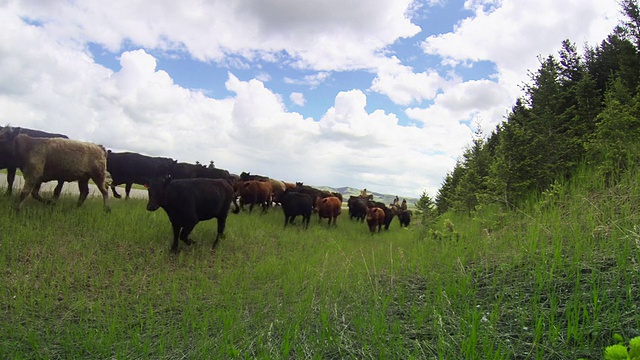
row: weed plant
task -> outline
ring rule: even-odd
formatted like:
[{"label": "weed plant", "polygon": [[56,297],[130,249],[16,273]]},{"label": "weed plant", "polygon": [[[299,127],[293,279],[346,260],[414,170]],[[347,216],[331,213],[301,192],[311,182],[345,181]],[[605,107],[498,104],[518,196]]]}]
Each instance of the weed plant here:
[{"label": "weed plant", "polygon": [[528,205],[510,213],[497,206],[488,206],[471,216],[447,213],[429,230],[414,222],[407,230],[394,220],[389,230],[371,236],[365,224],[349,220],[346,211],[339,218],[335,229],[313,218],[307,231],[298,223],[285,229],[282,211],[229,214],[225,237],[212,249],[217,220],[200,222],[192,234],[195,245],[180,244],[179,255],[170,254],[171,228],[165,212],[146,212],[144,199],[111,200],[112,213],[103,213],[99,199],[91,198],[80,208],[75,207],[75,197],[65,197],[52,207],[28,200],[20,214],[11,210],[12,198],[0,198],[0,351],[0,358],[199,358],[340,359],[344,358],[531,359],[600,359],[614,332],[630,339],[639,334],[638,295],[640,242],[637,174],[630,173],[612,188],[585,169],[572,183],[559,183],[549,192],[531,198]]}]

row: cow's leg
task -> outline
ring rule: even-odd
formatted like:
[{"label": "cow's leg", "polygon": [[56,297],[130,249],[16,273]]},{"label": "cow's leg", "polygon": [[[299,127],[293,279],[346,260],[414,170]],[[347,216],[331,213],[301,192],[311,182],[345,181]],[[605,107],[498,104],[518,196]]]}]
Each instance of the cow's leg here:
[{"label": "cow's leg", "polygon": [[178,252],[179,240],[179,236],[181,228],[181,226],[176,223],[172,222],[173,236],[173,242],[171,248],[171,252],[176,253]]},{"label": "cow's leg", "polygon": [[127,183],[125,186],[125,191],[126,195],[125,200],[128,200],[130,198],[130,194],[133,183]]},{"label": "cow's leg", "polygon": [[[110,212],[111,210],[108,203],[108,195],[109,193],[104,174],[100,172],[100,174],[92,176],[93,181],[100,192],[103,198],[103,208],[105,212]],[[87,182],[87,196],[88,194],[88,180]],[[80,186],[80,181],[78,181],[78,182]],[[86,194],[85,197],[86,199]]]},{"label": "cow's leg", "polygon": [[64,181],[60,180],[59,180],[57,185],[54,190],[53,195],[53,199],[56,200],[60,197],[63,185],[64,185]]},{"label": "cow's leg", "polygon": [[231,211],[236,214],[239,213],[240,210],[239,207],[236,197],[234,196],[232,199],[233,205],[234,203],[235,209]]},{"label": "cow's leg", "polygon": [[189,237],[189,235],[194,228],[196,224],[195,222],[186,225],[182,227],[182,229],[180,233],[180,239],[186,243],[188,245],[190,245],[194,243]]},{"label": "cow's leg", "polygon": [[120,197],[121,199],[121,195],[116,191],[116,186],[117,185],[113,184],[110,186],[114,197],[119,199]]},{"label": "cow's leg", "polygon": [[30,194],[37,183],[38,182],[30,181],[27,179],[25,179],[25,182],[20,194],[17,202],[16,209],[18,211],[20,211],[22,207],[24,202],[29,195]]},{"label": "cow's leg", "polygon": [[11,195],[16,173],[16,168],[14,167],[8,167],[7,170],[7,188],[5,194],[6,196]]},{"label": "cow's leg", "polygon": [[308,215],[303,215],[303,221],[305,230],[306,229],[308,229],[309,224],[311,216],[310,214]]},{"label": "cow's leg", "polygon": [[271,195],[267,197],[267,202],[266,200],[263,206],[263,213],[267,213],[270,209],[272,206],[272,197]]},{"label": "cow's leg", "polygon": [[88,179],[80,179],[79,181],[78,179],[79,197],[77,203],[77,207],[80,207],[86,199],[89,193]]},{"label": "cow's leg", "polygon": [[39,191],[41,186],[41,182],[35,183],[31,191],[31,196],[35,199],[46,204],[49,204],[53,202],[50,200],[45,199],[40,196]]},{"label": "cow's leg", "polygon": [[224,232],[226,224],[227,213],[225,212],[218,217],[217,224],[217,233],[216,237],[212,246],[212,248],[215,248],[218,242],[221,237],[224,237]]}]

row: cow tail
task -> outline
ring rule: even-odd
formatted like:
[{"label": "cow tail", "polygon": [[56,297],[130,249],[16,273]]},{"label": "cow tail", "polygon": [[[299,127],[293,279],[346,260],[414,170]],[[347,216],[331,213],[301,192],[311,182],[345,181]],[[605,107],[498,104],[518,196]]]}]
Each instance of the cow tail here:
[{"label": "cow tail", "polygon": [[109,171],[105,171],[105,178],[104,182],[105,188],[110,188],[113,183],[112,175],[111,175]]},{"label": "cow tail", "polygon": [[105,168],[104,170],[105,176],[104,180],[103,185],[105,189],[109,189],[112,185],[113,184],[113,180],[111,175],[107,170],[107,164],[108,154],[111,150],[107,151],[107,150],[103,145],[99,144],[97,144],[104,154],[105,164]]}]

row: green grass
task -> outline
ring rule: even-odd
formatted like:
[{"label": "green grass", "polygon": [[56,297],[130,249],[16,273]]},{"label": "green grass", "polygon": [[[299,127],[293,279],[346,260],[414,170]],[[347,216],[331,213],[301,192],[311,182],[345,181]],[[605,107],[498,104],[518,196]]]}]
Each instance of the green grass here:
[{"label": "green grass", "polygon": [[225,238],[212,250],[216,220],[199,223],[191,236],[197,243],[190,246],[181,243],[179,255],[170,254],[171,229],[164,211],[146,212],[144,200],[111,200],[112,213],[103,213],[100,200],[91,198],[80,208],[75,208],[75,197],[65,198],[52,208],[28,199],[21,214],[10,210],[12,199],[0,198],[0,300],[0,358],[215,358],[306,358],[329,359],[347,358],[532,359],[599,359],[614,332],[629,338],[638,334],[640,228],[636,228],[640,190],[633,176],[610,189],[587,173],[577,183],[559,186],[553,194],[533,199],[527,209],[509,213],[490,207],[469,218],[450,214],[441,220],[433,232],[415,223],[403,230],[395,219],[389,231],[371,236],[365,224],[349,221],[346,212],[339,217],[337,229],[318,224],[315,216],[306,232],[299,225],[283,229],[284,217],[277,209],[265,215],[243,213],[229,216]]}]

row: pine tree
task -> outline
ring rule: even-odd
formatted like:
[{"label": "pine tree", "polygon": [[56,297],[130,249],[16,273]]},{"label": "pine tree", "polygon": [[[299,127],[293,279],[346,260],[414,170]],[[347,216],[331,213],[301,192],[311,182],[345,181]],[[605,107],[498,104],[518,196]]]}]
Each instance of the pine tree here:
[{"label": "pine tree", "polygon": [[436,220],[438,213],[436,204],[426,192],[427,191],[423,191],[418,201],[416,202],[415,207],[422,212],[422,218],[423,222],[422,223],[428,226],[432,224]]},{"label": "pine tree", "polygon": [[486,183],[489,172],[490,161],[484,148],[485,142],[481,128],[481,124],[477,122],[472,145],[463,153],[463,163],[466,170],[462,176],[455,192],[457,201],[457,209],[466,211],[470,215],[472,211],[476,208],[482,195],[486,194],[488,188]]},{"label": "pine tree", "polygon": [[500,199],[507,207],[517,204],[525,194],[532,190],[536,189],[536,179],[541,175],[537,173],[542,167],[542,152],[540,138],[530,125],[530,112],[519,99],[508,116],[506,121],[499,125],[492,137],[496,137],[498,141],[490,139],[497,142],[494,155],[490,164],[487,185],[490,192],[496,199]]},{"label": "pine tree", "polygon": [[454,210],[459,207],[460,199],[459,199],[456,191],[459,183],[466,170],[462,163],[458,161],[455,166],[453,171],[447,174],[441,187],[440,188],[436,197],[436,206],[439,214],[444,214],[445,212]]},{"label": "pine tree", "polygon": [[629,40],[624,38],[624,29],[618,27],[615,32],[607,37],[597,48],[588,50],[585,56],[585,62],[587,70],[595,82],[595,88],[602,95],[602,100],[607,87],[610,83],[611,78],[615,73],[622,79],[623,83],[628,90],[635,93],[640,83],[640,62],[637,49]]},{"label": "pine tree", "polygon": [[616,77],[612,82],[605,96],[605,107],[597,118],[596,130],[587,146],[589,157],[592,163],[604,174],[614,181],[622,170],[623,172],[630,157],[637,153],[638,145],[640,138],[640,119],[637,114],[639,94],[632,98],[621,79]]},{"label": "pine tree", "polygon": [[575,45],[568,40],[564,41],[558,55],[540,58],[540,69],[530,73],[530,83],[523,86],[524,96],[518,99],[508,115],[487,140],[477,137],[445,179],[435,201],[438,212],[455,211],[471,212],[480,204],[498,199],[508,207],[519,204],[531,191],[544,191],[559,178],[569,178],[585,157],[595,166],[613,178],[631,161],[640,161],[640,129],[640,20],[640,10],[637,0],[621,0],[620,4],[628,20],[597,46],[587,49],[581,58]]},{"label": "pine tree", "polygon": [[636,48],[640,48],[640,9],[637,0],[620,0],[619,3],[622,8],[622,11],[626,18],[623,25],[624,35],[635,44]]}]

